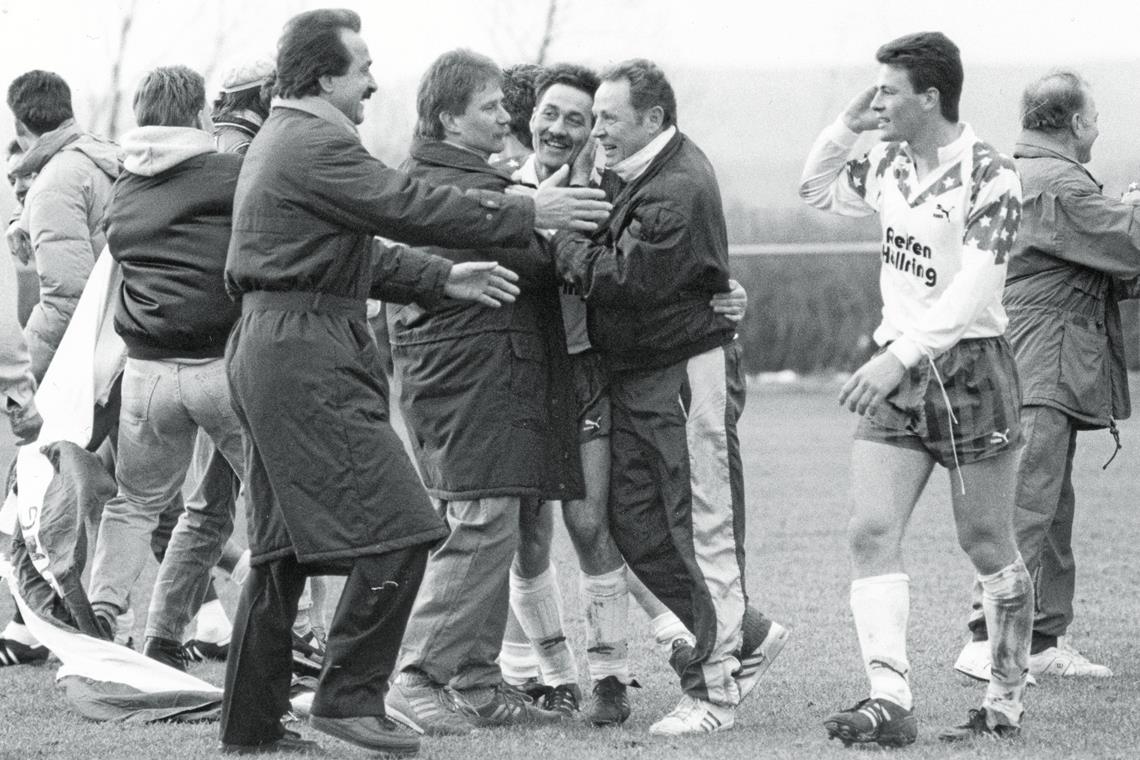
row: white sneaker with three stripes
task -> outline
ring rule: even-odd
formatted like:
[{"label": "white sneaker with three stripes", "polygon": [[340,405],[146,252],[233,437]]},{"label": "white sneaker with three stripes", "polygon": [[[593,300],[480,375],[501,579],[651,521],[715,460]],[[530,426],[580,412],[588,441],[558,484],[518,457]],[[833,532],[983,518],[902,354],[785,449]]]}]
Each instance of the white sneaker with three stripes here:
[{"label": "white sneaker with three stripes", "polygon": [[735,719],[735,708],[716,704],[689,696],[684,694],[677,706],[668,714],[650,726],[649,733],[656,735],[674,735],[712,733],[732,729]]}]

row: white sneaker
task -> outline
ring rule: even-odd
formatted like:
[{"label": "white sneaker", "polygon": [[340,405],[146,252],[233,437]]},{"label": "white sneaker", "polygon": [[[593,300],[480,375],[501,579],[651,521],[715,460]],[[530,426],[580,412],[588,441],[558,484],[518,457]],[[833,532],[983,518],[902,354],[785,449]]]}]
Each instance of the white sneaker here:
[{"label": "white sneaker", "polygon": [[[955,670],[973,679],[984,682],[989,682],[991,677],[991,652],[989,640],[976,641],[971,639],[963,648],[953,666]],[[1036,679],[1031,671],[1027,676],[1027,685],[1036,685]],[[1032,663],[1029,668],[1032,672]]]},{"label": "white sneaker", "polygon": [[739,689],[741,702],[754,689],[760,678],[766,671],[785,646],[789,635],[788,630],[778,623],[772,621],[769,632],[763,641],[751,653],[741,655],[741,667],[732,675]]},{"label": "white sneaker", "polygon": [[649,733],[655,735],[674,735],[712,733],[727,730],[733,728],[735,717],[735,708],[717,705],[710,702],[684,695],[676,707],[668,714],[650,726]]},{"label": "white sneaker", "polygon": [[1064,639],[1060,638],[1056,647],[1051,647],[1039,653],[1030,655],[1029,666],[1031,674],[1040,676],[1107,678],[1112,677],[1112,670],[1106,666],[1092,662]]}]

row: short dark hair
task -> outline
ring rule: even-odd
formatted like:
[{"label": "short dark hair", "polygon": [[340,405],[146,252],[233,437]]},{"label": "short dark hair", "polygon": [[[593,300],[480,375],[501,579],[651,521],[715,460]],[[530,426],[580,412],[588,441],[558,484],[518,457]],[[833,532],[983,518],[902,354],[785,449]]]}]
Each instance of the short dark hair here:
[{"label": "short dark hair", "polygon": [[504,69],[502,87],[504,95],[503,106],[511,116],[510,127],[511,132],[520,143],[529,148],[533,138],[528,124],[536,103],[536,79],[543,73],[543,67],[537,64],[521,63]]},{"label": "short dark hair", "polygon": [[226,115],[245,110],[253,111],[264,118],[268,116],[269,108],[269,99],[268,94],[274,88],[274,81],[270,80],[262,85],[228,93],[221,92],[213,103],[213,114],[215,121]]},{"label": "short dark hair", "polygon": [[677,124],[677,111],[675,94],[663,71],[654,63],[646,59],[632,59],[613,65],[602,72],[601,81],[615,81],[624,79],[629,82],[631,102],[633,107],[640,115],[649,109],[657,106],[661,107],[664,115],[663,128]]},{"label": "short dark hair", "polygon": [[23,123],[29,131],[38,136],[56,129],[64,122],[73,117],[70,87],[57,73],[40,70],[32,70],[21,75],[12,81],[8,89],[7,102],[16,119]]},{"label": "short dark hair", "polygon": [[144,75],[134,94],[133,107],[137,124],[141,127],[146,126],[185,127],[194,126],[197,114],[206,107],[205,83],[202,75],[185,66],[158,67]]},{"label": "short dark hair", "polygon": [[353,58],[340,38],[341,29],[346,29],[358,33],[361,29],[361,18],[356,12],[345,9],[320,9],[299,14],[287,21],[282,37],[278,42],[276,94],[286,98],[297,98],[308,95],[315,95],[320,93],[319,77],[329,75],[337,76],[345,73]]},{"label": "short dark hair", "polygon": [[581,65],[570,63],[558,63],[545,68],[535,81],[535,90],[536,102],[540,100],[547,90],[553,85],[562,84],[583,91],[593,97],[600,83],[600,78],[593,70]]},{"label": "short dark hair", "polygon": [[1023,129],[1051,132],[1067,129],[1074,114],[1084,112],[1087,102],[1088,83],[1079,75],[1069,70],[1057,70],[1050,73],[1027,86],[1022,95],[1021,114],[1021,125]]},{"label": "short dark hair", "polygon": [[12,139],[6,147],[6,157],[10,158],[13,156],[23,154],[24,150],[17,139]]},{"label": "short dark hair", "polygon": [[919,32],[898,38],[882,45],[876,53],[876,59],[879,63],[905,69],[912,87],[917,94],[934,87],[940,94],[940,110],[943,118],[956,123],[959,119],[959,104],[964,79],[964,75],[959,49],[950,39],[940,32]]},{"label": "short dark hair", "polygon": [[457,49],[442,54],[427,68],[420,81],[417,94],[417,119],[416,136],[421,139],[442,140],[446,136],[439,116],[444,113],[456,115],[463,113],[478,90],[489,82],[502,83],[502,71],[489,57],[466,49]]}]

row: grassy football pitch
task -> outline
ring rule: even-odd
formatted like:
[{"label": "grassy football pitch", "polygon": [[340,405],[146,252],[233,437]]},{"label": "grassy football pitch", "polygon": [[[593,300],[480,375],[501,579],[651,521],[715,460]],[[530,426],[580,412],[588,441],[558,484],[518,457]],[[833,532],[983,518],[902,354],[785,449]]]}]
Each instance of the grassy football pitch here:
[{"label": "grassy football pitch", "polygon": [[[821,724],[826,715],[865,696],[866,686],[848,606],[848,562],[844,536],[847,508],[849,440],[856,418],[836,405],[837,384],[811,381],[792,385],[758,384],[752,387],[741,428],[749,502],[747,587],[755,604],[793,629],[789,645],[738,714],[736,728],[726,733],[678,740],[649,737],[647,727],[675,704],[679,691],[663,657],[651,647],[646,618],[638,609],[631,612],[631,654],[641,689],[632,691],[634,715],[622,730],[598,730],[574,723],[548,729],[479,731],[469,737],[424,740],[422,758],[479,758],[705,758],[716,759],[864,757],[867,751],[828,742]],[[1072,641],[1087,654],[1113,668],[1116,677],[1102,681],[1047,681],[1029,691],[1023,738],[1006,745],[983,741],[961,747],[940,746],[935,736],[940,728],[963,721],[967,709],[979,706],[984,687],[957,674],[950,668],[964,640],[972,570],[957,546],[949,508],[948,473],[936,470],[912,520],[906,546],[912,601],[909,649],[920,734],[918,744],[896,752],[909,758],[1134,758],[1140,756],[1140,656],[1137,548],[1140,544],[1137,491],[1140,468],[1140,423],[1125,421],[1121,426],[1124,449],[1106,471],[1100,467],[1112,452],[1112,439],[1103,431],[1081,434],[1075,477],[1079,507],[1075,542],[1080,572]],[[127,725],[87,723],[71,712],[54,684],[55,663],[0,669],[0,760],[43,758],[156,758],[176,760],[217,755],[216,725]],[[578,653],[583,651],[583,622],[578,603],[576,567],[568,541],[560,534],[557,546],[569,633]],[[369,753],[317,734],[328,756],[367,757]],[[192,673],[220,684],[221,665],[193,665]],[[134,592],[137,608],[145,611],[153,567]],[[5,621],[13,606],[6,593],[0,593],[0,613]],[[12,449],[5,424],[0,459],[7,459]],[[232,601],[233,585],[221,582],[223,594]]]}]

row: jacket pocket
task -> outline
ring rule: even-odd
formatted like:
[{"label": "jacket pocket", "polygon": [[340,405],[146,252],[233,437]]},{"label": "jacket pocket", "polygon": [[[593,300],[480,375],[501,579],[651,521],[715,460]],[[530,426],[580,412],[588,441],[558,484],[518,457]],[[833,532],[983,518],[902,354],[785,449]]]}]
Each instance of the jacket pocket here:
[{"label": "jacket pocket", "polygon": [[1074,409],[1091,415],[1108,417],[1109,411],[1109,384],[1105,376],[1107,347],[1107,336],[1092,323],[1078,318],[1066,320],[1063,330],[1060,357],[1059,390],[1067,397],[1067,405]]},{"label": "jacket pocket", "polygon": [[510,352],[509,393],[512,407],[510,416],[513,426],[534,430],[545,428],[545,404],[547,393],[545,353],[540,339],[534,335],[511,332],[509,336]]}]

